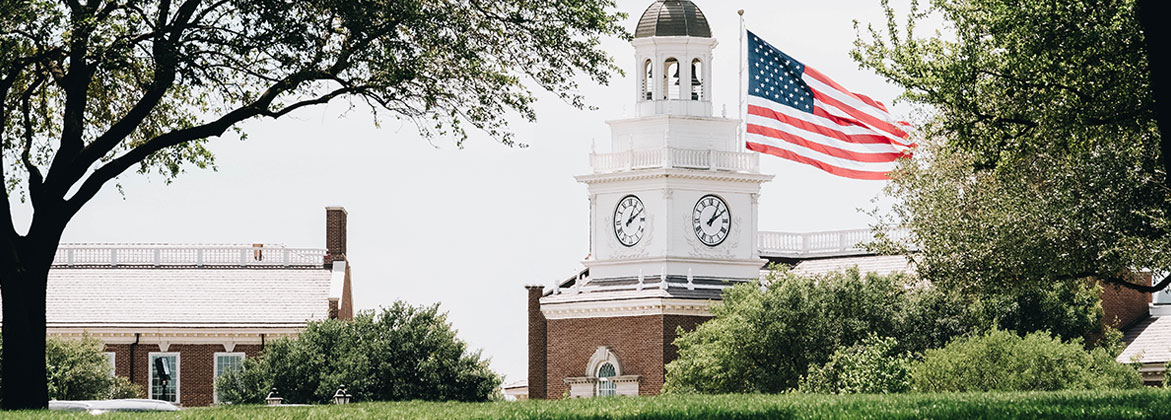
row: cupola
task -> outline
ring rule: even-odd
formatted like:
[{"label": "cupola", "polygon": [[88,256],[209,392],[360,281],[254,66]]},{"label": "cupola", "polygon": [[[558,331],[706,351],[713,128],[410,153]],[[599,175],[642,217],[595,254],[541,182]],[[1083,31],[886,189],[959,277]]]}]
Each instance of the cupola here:
[{"label": "cupola", "polygon": [[702,12],[693,2],[686,0],[660,0],[653,3],[644,11],[635,30],[635,37],[632,43],[635,48],[636,59],[634,74],[639,75],[636,85],[636,99],[639,116],[674,115],[708,117],[712,116],[711,93],[711,68],[712,53],[717,43],[713,37],[706,18]]}]

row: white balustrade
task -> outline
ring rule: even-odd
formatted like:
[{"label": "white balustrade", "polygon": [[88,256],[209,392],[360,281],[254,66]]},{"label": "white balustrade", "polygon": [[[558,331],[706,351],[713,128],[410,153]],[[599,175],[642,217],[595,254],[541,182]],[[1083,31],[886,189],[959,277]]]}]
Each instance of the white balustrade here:
[{"label": "white balustrade", "polygon": [[69,267],[78,266],[187,266],[205,267],[258,266],[322,266],[327,250],[314,248],[290,248],[282,246],[272,246],[256,247],[244,245],[167,245],[145,244],[60,244],[52,265]]},{"label": "white balustrade", "polygon": [[[801,233],[775,232],[758,232],[758,247],[760,255],[765,256],[791,257],[814,256],[852,255],[865,253],[864,245],[874,241],[873,232],[869,229],[856,229],[850,230]],[[903,230],[896,230],[889,233],[891,239],[896,242],[905,243],[909,240],[909,233]]]},{"label": "white balustrade", "polygon": [[590,154],[591,165],[595,173],[615,172],[625,170],[659,168],[680,168],[748,172],[756,173],[759,169],[759,153],[750,153],[709,150],[661,148],[659,149],[637,150],[604,154]]}]

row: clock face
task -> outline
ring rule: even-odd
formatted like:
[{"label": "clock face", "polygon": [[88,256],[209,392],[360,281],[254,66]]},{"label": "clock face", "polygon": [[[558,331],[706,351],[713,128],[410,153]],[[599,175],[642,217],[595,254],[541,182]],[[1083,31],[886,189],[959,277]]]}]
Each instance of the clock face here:
[{"label": "clock face", "polygon": [[693,230],[699,240],[707,246],[716,246],[723,242],[731,230],[731,218],[727,204],[720,198],[714,195],[706,195],[696,203],[693,213]]},{"label": "clock face", "polygon": [[645,231],[645,221],[646,217],[644,205],[640,199],[633,195],[627,195],[620,200],[615,210],[614,217],[614,231],[619,242],[625,246],[632,246],[638,243],[641,239]]}]

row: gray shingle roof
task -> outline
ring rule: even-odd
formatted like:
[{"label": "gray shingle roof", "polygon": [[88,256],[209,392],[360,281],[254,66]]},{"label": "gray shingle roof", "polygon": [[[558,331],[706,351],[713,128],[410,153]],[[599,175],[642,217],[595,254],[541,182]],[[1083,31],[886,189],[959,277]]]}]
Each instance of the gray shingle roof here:
[{"label": "gray shingle roof", "polygon": [[254,325],[299,324],[328,317],[328,302],[332,271],[324,269],[248,269],[86,268],[77,269],[55,268],[50,270],[47,295],[47,320],[50,325],[120,326],[125,325],[163,325],[172,326],[209,325]]},{"label": "gray shingle roof", "polygon": [[1160,363],[1171,361],[1171,317],[1163,316],[1144,319],[1125,331],[1123,341],[1128,344],[1125,350],[1115,360],[1124,363],[1138,362],[1145,363]]}]

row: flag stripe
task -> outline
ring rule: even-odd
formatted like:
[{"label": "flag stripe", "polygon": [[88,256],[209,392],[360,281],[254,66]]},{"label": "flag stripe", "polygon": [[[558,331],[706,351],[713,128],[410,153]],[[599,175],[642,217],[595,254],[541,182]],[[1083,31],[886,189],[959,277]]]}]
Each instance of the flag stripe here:
[{"label": "flag stripe", "polygon": [[793,113],[792,115],[778,112],[764,106],[754,105],[750,103],[748,109],[748,115],[772,119],[782,123],[791,125],[803,130],[835,138],[842,141],[860,144],[889,144],[893,143],[888,137],[876,134],[871,130],[861,127],[852,125],[846,126],[838,126],[832,119],[799,112]]},{"label": "flag stripe", "polygon": [[805,67],[805,74],[818,81],[832,88],[845,94],[857,97],[862,102],[880,109],[884,112],[888,112],[885,106],[880,102],[874,100],[863,94],[852,92],[843,87],[822,73],[810,67]]},{"label": "flag stripe", "polygon": [[[856,108],[851,107],[841,102],[836,99],[824,94],[817,89],[813,89],[815,101],[819,101],[843,113],[836,115],[846,118],[852,118],[858,121],[864,125],[875,129],[878,131],[887,133],[899,138],[904,138],[909,135],[892,123],[878,119]],[[828,107],[827,110],[832,110]]]},{"label": "flag stripe", "polygon": [[813,166],[831,174],[848,178],[864,180],[883,180],[888,179],[887,173],[889,169],[885,171],[867,171],[844,168],[832,165],[817,159],[813,159],[805,157],[788,150],[757,143],[747,142],[747,149],[776,156]]},{"label": "flag stripe", "polygon": [[[821,99],[822,97],[831,98],[836,101],[835,106],[840,109],[851,109],[859,111],[866,117],[866,121],[874,121],[880,124],[888,125],[895,130],[901,130],[889,120],[889,114],[881,109],[870,105],[850,94],[843,93],[826,85],[818,80],[807,77],[803,77],[815,95],[815,100]],[[887,131],[896,136],[904,135],[906,133]],[[877,125],[873,128],[886,129],[881,125]],[[855,116],[855,118],[862,119],[862,116]]]},{"label": "flag stripe", "polygon": [[750,123],[747,126],[747,133],[759,135],[778,139],[828,155],[860,162],[891,162],[904,155],[894,152],[862,152],[839,148],[822,142],[807,140],[813,134],[806,133],[805,137],[782,130]]}]

